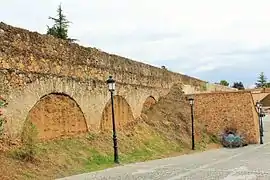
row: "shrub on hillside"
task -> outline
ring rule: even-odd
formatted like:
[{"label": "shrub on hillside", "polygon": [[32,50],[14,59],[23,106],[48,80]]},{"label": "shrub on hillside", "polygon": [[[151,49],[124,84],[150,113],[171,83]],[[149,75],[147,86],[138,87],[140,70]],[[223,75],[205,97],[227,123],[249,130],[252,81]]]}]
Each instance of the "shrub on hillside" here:
[{"label": "shrub on hillside", "polygon": [[3,134],[4,128],[5,119],[2,117],[1,116],[1,111],[0,113],[0,138]]},{"label": "shrub on hillside", "polygon": [[0,138],[3,134],[4,128],[4,124],[6,121],[4,117],[3,116],[2,108],[6,106],[7,104],[5,100],[0,96]]},{"label": "shrub on hillside", "polygon": [[37,147],[37,137],[38,133],[36,127],[31,122],[27,121],[24,130],[22,134],[22,140],[23,146],[14,152],[15,157],[18,159],[26,161],[32,161],[35,159]]}]

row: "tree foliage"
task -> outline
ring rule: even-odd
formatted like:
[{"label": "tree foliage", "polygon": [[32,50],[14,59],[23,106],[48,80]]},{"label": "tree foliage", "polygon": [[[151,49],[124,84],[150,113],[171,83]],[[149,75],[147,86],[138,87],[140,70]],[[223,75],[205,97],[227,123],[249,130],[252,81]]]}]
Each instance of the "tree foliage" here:
[{"label": "tree foliage", "polygon": [[259,75],[259,76],[256,83],[255,82],[256,88],[261,88],[266,87],[270,84],[268,83],[267,82],[267,78],[264,74],[264,72],[261,72]]},{"label": "tree foliage", "polygon": [[54,21],[54,25],[51,27],[47,26],[47,34],[50,35],[54,36],[54,37],[62,39],[71,41],[72,42],[77,40],[75,39],[68,38],[68,29],[69,25],[71,22],[67,20],[66,16],[63,13],[63,9],[62,11],[61,3],[58,7],[57,12],[57,18],[51,17],[48,18]]},{"label": "tree foliage", "polygon": [[237,88],[239,90],[244,90],[245,89],[243,83],[241,82],[234,82],[232,86],[233,88]]},{"label": "tree foliage", "polygon": [[225,86],[229,86],[229,83],[225,80],[221,80],[219,84]]}]

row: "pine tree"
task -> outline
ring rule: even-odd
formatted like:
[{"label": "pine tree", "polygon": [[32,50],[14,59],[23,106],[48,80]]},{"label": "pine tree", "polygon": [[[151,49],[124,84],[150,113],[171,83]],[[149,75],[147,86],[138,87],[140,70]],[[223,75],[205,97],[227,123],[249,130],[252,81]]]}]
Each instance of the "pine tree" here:
[{"label": "pine tree", "polygon": [[57,10],[57,18],[49,17],[50,20],[51,18],[54,22],[54,25],[51,27],[47,26],[47,34],[50,35],[54,36],[54,37],[66,40],[72,41],[76,41],[76,39],[72,39],[68,38],[68,29],[69,25],[71,22],[67,20],[66,16],[63,14],[63,10],[62,9],[61,4],[60,4]]},{"label": "pine tree", "polygon": [[267,77],[263,74],[265,73],[261,72],[258,78],[257,83],[255,83],[256,87],[259,88],[266,87],[267,83]]}]

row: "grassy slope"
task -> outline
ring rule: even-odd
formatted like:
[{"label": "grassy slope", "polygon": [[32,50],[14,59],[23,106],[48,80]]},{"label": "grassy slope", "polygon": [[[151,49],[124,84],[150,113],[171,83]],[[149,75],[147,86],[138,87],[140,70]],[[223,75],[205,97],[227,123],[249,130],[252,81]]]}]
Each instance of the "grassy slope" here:
[{"label": "grassy slope", "polygon": [[[98,134],[88,134],[83,137],[50,141],[37,144],[36,151],[35,160],[31,162],[26,162],[19,159],[18,154],[22,151],[18,148],[3,153],[0,152],[0,179],[50,179],[62,177],[80,173],[98,170],[114,166],[113,159],[112,137],[110,131]],[[190,152],[190,134],[189,127],[190,127],[188,115],[188,105],[184,103],[184,99],[177,88],[164,98],[160,99],[158,103],[135,122],[126,126],[124,131],[118,132],[119,150],[121,163],[127,163],[154,159],[182,154]],[[196,147],[197,151],[201,151],[208,147],[207,145],[213,143],[215,139],[211,138],[212,136],[203,131],[203,130],[198,124],[196,127]],[[175,97],[180,100],[176,101]]]},{"label": "grassy slope", "polygon": [[[71,175],[86,172],[98,170],[114,166],[113,161],[113,153],[111,134],[107,133],[97,135],[93,134],[89,134],[85,137],[57,140],[38,144],[36,159],[32,162],[25,162],[17,159],[16,154],[17,150],[13,150],[0,155],[1,165],[0,164],[1,172],[0,179],[49,179]],[[176,141],[172,141],[161,136],[157,133],[148,125],[143,122],[135,127],[133,132],[129,131],[125,134],[121,133],[118,134],[119,139],[120,163],[127,163],[139,161],[142,161],[177,155],[190,152],[190,146]],[[197,146],[197,151],[204,150],[207,146],[201,142]]]}]

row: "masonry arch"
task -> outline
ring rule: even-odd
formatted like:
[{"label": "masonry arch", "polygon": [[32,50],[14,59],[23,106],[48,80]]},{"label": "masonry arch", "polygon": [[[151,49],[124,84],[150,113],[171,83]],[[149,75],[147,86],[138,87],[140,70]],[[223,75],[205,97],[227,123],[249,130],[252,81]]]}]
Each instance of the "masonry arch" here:
[{"label": "masonry arch", "polygon": [[47,140],[56,138],[60,137],[73,136],[78,134],[87,132],[87,126],[85,118],[83,113],[81,109],[75,100],[66,94],[60,93],[50,93],[40,98],[38,102],[32,107],[27,116],[26,122],[24,124],[24,131],[29,122],[30,122],[35,126],[38,132],[38,138],[42,140]]},{"label": "masonry arch", "polygon": [[152,96],[148,96],[143,104],[142,110],[142,114],[143,113],[150,109],[153,105],[157,103],[156,99]]},{"label": "masonry arch", "polygon": [[[121,96],[117,95],[115,95],[114,98],[114,106],[115,118],[116,128],[121,130],[126,124],[133,121],[134,119],[133,113],[130,106],[126,100],[126,99]],[[102,113],[102,117],[100,122],[100,127],[102,131],[112,130],[112,113],[111,98],[106,104],[104,109]]]}]

